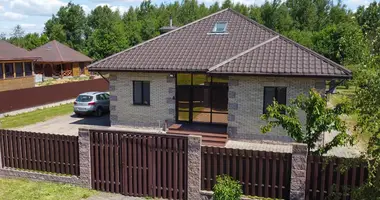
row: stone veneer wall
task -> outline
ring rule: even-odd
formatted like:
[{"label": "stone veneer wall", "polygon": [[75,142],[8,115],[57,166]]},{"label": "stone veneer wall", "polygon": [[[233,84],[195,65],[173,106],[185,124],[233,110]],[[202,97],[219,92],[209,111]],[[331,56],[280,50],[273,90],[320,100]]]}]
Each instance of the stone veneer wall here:
[{"label": "stone veneer wall", "polygon": [[[228,120],[228,134],[230,138],[241,140],[265,140],[286,142],[290,142],[293,140],[286,135],[284,130],[280,128],[273,129],[272,132],[263,135],[260,130],[260,126],[266,123],[259,118],[263,113],[264,86],[280,86],[287,87],[287,104],[289,104],[291,99],[295,98],[300,94],[307,94],[311,88],[315,88],[319,91],[323,92],[325,89],[325,80],[323,79],[284,77],[244,76],[229,76],[229,98],[228,113],[229,111]],[[301,117],[305,118],[304,113],[300,112]]]},{"label": "stone veneer wall", "polygon": [[[111,99],[110,110],[111,114],[110,116],[111,126],[120,126],[143,127],[158,128],[162,127],[166,119],[169,125],[175,122],[175,78],[171,77],[166,73],[148,73],[126,72],[121,72],[119,73],[111,73],[109,78],[110,82],[110,89]],[[133,81],[150,81],[150,106],[140,105],[133,105]]]}]

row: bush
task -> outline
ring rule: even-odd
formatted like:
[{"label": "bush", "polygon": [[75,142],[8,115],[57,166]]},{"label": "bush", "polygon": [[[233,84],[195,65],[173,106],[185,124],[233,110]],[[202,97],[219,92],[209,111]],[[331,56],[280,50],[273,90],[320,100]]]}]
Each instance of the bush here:
[{"label": "bush", "polygon": [[236,200],[241,198],[239,197],[243,194],[242,187],[239,182],[235,180],[231,177],[226,175],[221,175],[223,176],[217,176],[217,182],[213,188],[214,192],[213,197],[214,200]]}]

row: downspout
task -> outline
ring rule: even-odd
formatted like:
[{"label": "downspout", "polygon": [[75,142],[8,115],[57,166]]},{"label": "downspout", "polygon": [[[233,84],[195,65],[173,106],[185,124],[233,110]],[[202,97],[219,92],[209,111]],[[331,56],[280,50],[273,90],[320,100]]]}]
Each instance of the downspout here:
[{"label": "downspout", "polygon": [[345,80],[342,80],[340,81],[331,87],[330,87],[328,91],[327,90],[325,94],[327,95],[328,94],[332,94],[332,93],[336,88],[338,86],[342,84]]},{"label": "downspout", "polygon": [[109,80],[102,75],[101,72],[97,72],[101,77],[109,83],[110,83]]}]

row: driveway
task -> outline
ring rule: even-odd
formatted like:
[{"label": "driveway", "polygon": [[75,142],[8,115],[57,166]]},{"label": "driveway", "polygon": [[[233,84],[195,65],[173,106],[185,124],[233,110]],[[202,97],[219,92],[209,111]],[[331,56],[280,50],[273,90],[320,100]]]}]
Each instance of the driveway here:
[{"label": "driveway", "polygon": [[110,122],[109,121],[109,115],[105,115],[101,117],[88,116],[84,117],[78,117],[73,114],[57,117],[47,121],[31,125],[26,126],[21,128],[16,128],[15,130],[46,133],[58,134],[67,135],[78,135],[78,128],[88,128],[92,127],[101,128],[105,128],[109,127]]}]

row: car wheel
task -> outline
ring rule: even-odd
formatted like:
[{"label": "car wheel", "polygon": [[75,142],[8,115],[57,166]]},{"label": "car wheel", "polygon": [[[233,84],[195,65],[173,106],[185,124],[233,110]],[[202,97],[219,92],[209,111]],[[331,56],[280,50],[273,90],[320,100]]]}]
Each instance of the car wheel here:
[{"label": "car wheel", "polygon": [[95,114],[97,117],[101,117],[103,114],[103,110],[100,106],[98,109],[97,107]]},{"label": "car wheel", "polygon": [[77,117],[81,117],[83,115],[79,114],[81,113],[75,112],[75,114]]}]

